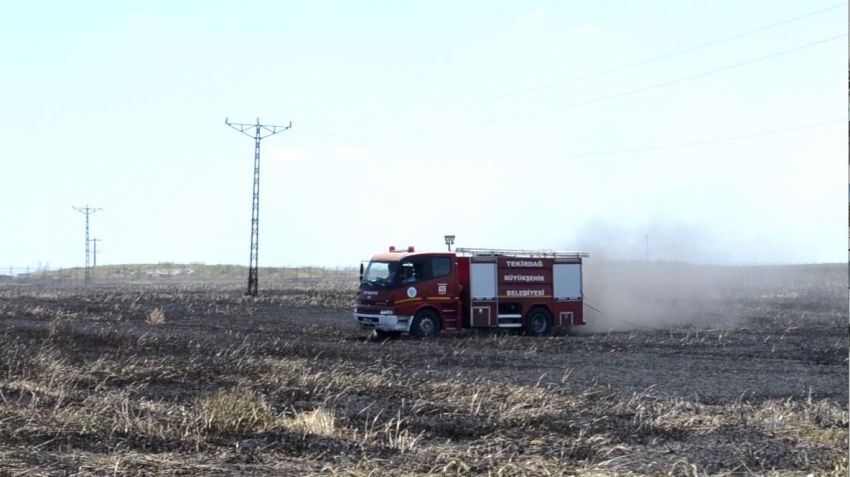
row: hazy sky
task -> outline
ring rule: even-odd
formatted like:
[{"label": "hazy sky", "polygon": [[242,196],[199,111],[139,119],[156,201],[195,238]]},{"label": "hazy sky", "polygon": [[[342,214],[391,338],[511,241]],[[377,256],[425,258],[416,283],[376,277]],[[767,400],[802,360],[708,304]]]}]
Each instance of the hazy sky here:
[{"label": "hazy sky", "polygon": [[0,268],[45,265],[70,267],[84,264],[84,216],[71,207],[103,207],[91,217],[91,237],[100,239],[98,264],[189,262],[248,264],[254,141],[225,125],[225,120],[293,127],[262,141],[259,266],[354,265],[391,245],[443,249],[444,234],[455,234],[457,247],[587,249],[605,257],[643,259],[648,234],[651,258],[722,262],[846,262],[847,185],[847,4],[821,0],[629,1],[568,1],[361,2],[229,1],[33,1],[0,3],[0,196],[3,200]]}]

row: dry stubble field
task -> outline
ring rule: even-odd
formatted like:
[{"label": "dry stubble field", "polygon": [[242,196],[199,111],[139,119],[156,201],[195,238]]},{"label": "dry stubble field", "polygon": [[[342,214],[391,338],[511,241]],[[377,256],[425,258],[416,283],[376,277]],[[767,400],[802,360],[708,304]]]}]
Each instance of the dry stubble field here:
[{"label": "dry stubble field", "polygon": [[625,264],[587,269],[587,302],[606,313],[587,312],[591,324],[581,334],[536,338],[504,333],[479,333],[425,340],[403,338],[379,342],[354,327],[349,308],[355,284],[277,284],[260,281],[260,298],[243,297],[243,282],[211,284],[189,283],[64,285],[36,283],[0,284],[0,476],[83,475],[503,475],[848,475],[848,309],[846,265],[736,269],[671,266],[651,270]]}]

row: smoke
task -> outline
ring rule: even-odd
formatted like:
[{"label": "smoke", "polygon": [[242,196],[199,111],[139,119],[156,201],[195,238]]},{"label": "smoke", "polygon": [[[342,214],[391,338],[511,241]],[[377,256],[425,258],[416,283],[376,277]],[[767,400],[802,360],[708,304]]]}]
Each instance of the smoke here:
[{"label": "smoke", "polygon": [[575,248],[591,253],[584,263],[585,325],[577,330],[580,334],[616,331],[663,329],[682,326],[721,327],[735,325],[735,313],[729,314],[722,297],[730,292],[727,268],[707,265],[726,253],[721,242],[706,231],[685,225],[653,224],[637,228],[615,225],[596,220],[586,224],[576,232]]},{"label": "smoke", "polygon": [[734,258],[733,249],[708,230],[684,224],[673,224],[653,223],[640,227],[636,227],[607,223],[597,218],[586,223],[577,230],[574,242],[580,250],[589,251],[592,257],[602,260],[623,260],[678,261],[690,263],[715,263]]},{"label": "smoke", "polygon": [[585,321],[589,323],[578,331],[593,333],[615,331],[662,329],[681,326],[724,327],[734,324],[734,315],[725,314],[719,298],[728,290],[718,267],[695,265],[674,261],[629,261],[595,260],[591,257],[584,262]]}]

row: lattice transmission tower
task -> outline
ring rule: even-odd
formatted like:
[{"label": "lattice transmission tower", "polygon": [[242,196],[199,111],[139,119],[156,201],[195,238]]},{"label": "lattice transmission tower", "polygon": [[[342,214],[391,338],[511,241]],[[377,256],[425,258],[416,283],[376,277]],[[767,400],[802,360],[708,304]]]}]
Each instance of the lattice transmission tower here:
[{"label": "lattice transmission tower", "polygon": [[86,218],[85,227],[85,283],[88,284],[91,280],[91,273],[89,264],[90,254],[90,250],[89,246],[90,242],[89,235],[89,216],[93,213],[104,209],[101,208],[94,208],[87,205],[83,208],[73,206],[74,209],[85,214]]},{"label": "lattice transmission tower", "polygon": [[102,239],[95,238],[90,240],[95,243],[92,252],[94,252],[94,262],[91,266],[92,270],[92,278],[94,275],[94,271],[97,267],[97,243],[101,241]]},{"label": "lattice transmission tower", "polygon": [[[284,131],[291,128],[291,122],[286,126],[261,125],[258,118],[256,124],[230,123],[226,117],[225,123],[231,127],[255,140],[255,149],[253,183],[251,233],[250,256],[248,282],[248,289],[245,295],[257,296],[258,292],[258,232],[259,210],[259,188],[260,166],[260,141],[264,138]],[[253,135],[248,132],[253,129]]]}]

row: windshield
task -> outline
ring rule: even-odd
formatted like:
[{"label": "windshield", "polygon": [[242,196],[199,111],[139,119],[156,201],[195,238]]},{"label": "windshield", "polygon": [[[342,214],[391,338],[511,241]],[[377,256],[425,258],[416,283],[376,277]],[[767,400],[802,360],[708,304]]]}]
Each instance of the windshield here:
[{"label": "windshield", "polygon": [[397,262],[370,262],[364,274],[363,282],[375,286],[380,286],[387,287],[394,279],[397,266]]}]

